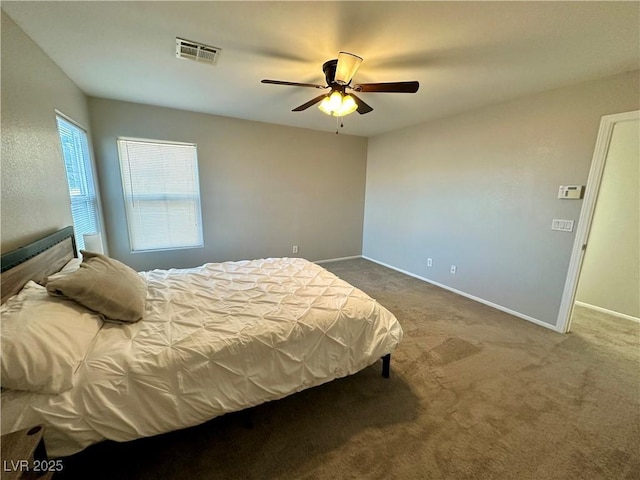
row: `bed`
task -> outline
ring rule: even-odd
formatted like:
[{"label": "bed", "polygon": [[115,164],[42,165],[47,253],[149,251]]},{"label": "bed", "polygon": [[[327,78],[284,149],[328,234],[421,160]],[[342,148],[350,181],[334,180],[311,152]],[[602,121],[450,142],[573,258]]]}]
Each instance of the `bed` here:
[{"label": "bed", "polygon": [[210,263],[191,269],[155,270],[137,273],[146,286],[143,319],[132,323],[113,323],[69,299],[52,297],[41,285],[50,275],[65,276],[79,268],[71,226],[2,256],[2,434],[41,424],[45,425],[45,444],[50,457],[68,456],[102,440],[127,441],[196,425],[229,412],[238,411],[343,377],[382,361],[383,376],[389,376],[390,355],[402,338],[402,329],[395,317],[369,296],[316,264],[297,258],[273,258],[234,262]]}]

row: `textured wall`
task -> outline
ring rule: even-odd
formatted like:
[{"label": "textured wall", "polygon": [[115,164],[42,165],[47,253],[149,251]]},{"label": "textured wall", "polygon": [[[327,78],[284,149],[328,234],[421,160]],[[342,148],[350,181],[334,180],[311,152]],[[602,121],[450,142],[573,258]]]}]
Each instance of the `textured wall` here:
[{"label": "textured wall", "polygon": [[1,67],[2,71],[1,114],[2,201],[1,206],[1,246],[3,253],[72,223],[69,195],[55,117],[55,108],[87,127],[89,120],[86,98],[76,86],[24,33],[3,11],[1,15]]},{"label": "textured wall", "polygon": [[[365,256],[442,284],[511,310],[532,320],[552,325],[556,323],[575,234],[550,230],[552,218],[578,220],[582,201],[557,200],[558,185],[586,184],[601,115],[637,109],[639,104],[639,71],[629,73],[564,88],[375,137],[369,139],[363,252]],[[451,264],[457,265],[457,275],[448,273]],[[433,258],[433,267],[427,267],[427,257]]]},{"label": "textured wall", "polygon": [[588,242],[576,297],[578,301],[609,310],[638,318],[640,317],[640,154],[640,120],[617,123],[613,131]]},{"label": "textured wall", "polygon": [[[205,262],[275,256],[292,256],[292,245],[299,245],[299,256],[313,260],[327,259],[361,254],[366,166],[366,138],[307,130],[103,99],[89,98],[89,104],[110,254],[137,269],[195,266]],[[205,248],[130,254],[116,142],[117,136],[123,136],[197,143]]]}]

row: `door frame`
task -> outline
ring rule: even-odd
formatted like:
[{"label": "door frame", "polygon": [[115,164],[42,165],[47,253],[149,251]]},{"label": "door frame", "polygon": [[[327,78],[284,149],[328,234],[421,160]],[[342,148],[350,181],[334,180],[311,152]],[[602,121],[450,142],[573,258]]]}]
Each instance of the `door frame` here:
[{"label": "door frame", "polygon": [[596,205],[612,136],[615,125],[619,123],[640,119],[640,110],[602,116],[588,179],[583,203],[579,218],[566,280],[556,325],[561,333],[567,333],[570,329],[573,310],[577,288],[589,235],[591,228]]}]

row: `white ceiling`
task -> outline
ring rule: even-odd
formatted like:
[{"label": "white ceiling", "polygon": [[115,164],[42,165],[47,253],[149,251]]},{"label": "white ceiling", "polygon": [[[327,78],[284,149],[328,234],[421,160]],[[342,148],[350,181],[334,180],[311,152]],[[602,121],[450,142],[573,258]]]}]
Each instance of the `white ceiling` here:
[{"label": "white ceiling", "polygon": [[[48,2],[2,1],[2,8],[87,95],[149,104],[325,131],[335,131],[336,121],[313,107],[299,114],[290,110],[321,93],[317,89],[260,84],[262,78],[325,84],[321,66],[343,49],[365,58],[355,77],[354,83],[419,80],[421,89],[415,94],[363,93],[359,96],[376,110],[366,115],[353,114],[345,118],[342,133],[369,136],[533,93],[640,67],[640,2],[627,2],[261,2]],[[222,52],[215,67],[175,58],[175,36],[220,47]]]}]

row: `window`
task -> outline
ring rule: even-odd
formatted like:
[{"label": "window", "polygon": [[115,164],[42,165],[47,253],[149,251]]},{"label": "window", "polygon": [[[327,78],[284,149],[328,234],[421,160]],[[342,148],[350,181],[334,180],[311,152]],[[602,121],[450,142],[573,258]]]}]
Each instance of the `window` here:
[{"label": "window", "polygon": [[98,211],[86,133],[83,129],[62,116],[56,115],[57,123],[65,166],[69,190],[76,243],[78,250],[85,249],[83,234],[95,234],[99,232]]},{"label": "window", "polygon": [[196,145],[192,144],[125,138],[118,138],[118,149],[131,251],[135,252],[184,248],[202,247],[203,243]]}]

